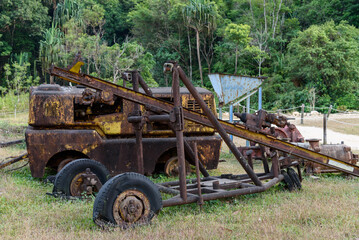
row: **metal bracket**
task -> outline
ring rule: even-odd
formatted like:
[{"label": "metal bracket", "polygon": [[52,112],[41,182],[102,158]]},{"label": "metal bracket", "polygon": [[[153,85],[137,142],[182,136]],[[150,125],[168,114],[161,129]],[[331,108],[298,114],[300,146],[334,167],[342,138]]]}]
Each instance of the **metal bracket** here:
[{"label": "metal bracket", "polygon": [[170,113],[170,121],[173,125],[175,131],[182,131],[184,128],[183,108],[181,107],[174,107],[172,111]]},{"label": "metal bracket", "polygon": [[172,63],[164,63],[164,68],[163,69],[164,73],[168,72],[172,72],[174,67],[174,64]]}]

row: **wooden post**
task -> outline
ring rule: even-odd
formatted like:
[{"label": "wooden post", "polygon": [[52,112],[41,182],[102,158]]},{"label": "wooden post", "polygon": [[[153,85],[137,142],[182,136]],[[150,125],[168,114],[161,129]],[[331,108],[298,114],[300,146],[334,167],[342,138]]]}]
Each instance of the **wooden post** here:
[{"label": "wooden post", "polygon": [[327,144],[327,115],[325,114],[323,114],[323,144]]},{"label": "wooden post", "polygon": [[302,104],[301,109],[301,123],[299,124],[304,124],[304,112],[305,106],[306,105]]},{"label": "wooden post", "polygon": [[324,112],[323,117],[323,144],[327,144],[327,121],[331,112],[332,108],[332,106],[331,104],[328,110],[328,112],[326,115]]},{"label": "wooden post", "polygon": [[332,109],[332,105],[331,104],[328,110],[327,119],[328,119]]}]

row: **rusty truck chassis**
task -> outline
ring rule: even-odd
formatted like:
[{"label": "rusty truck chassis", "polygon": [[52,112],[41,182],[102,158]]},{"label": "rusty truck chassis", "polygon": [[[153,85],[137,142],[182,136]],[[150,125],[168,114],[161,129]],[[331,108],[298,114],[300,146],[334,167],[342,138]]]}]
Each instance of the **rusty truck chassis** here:
[{"label": "rusty truck chassis", "polygon": [[[51,74],[65,80],[97,90],[108,96],[116,95],[136,103],[135,111],[128,117],[128,121],[134,124],[136,131],[136,148],[137,156],[136,160],[139,172],[143,174],[142,135],[141,129],[144,122],[149,121],[167,122],[176,135],[177,141],[177,153],[179,164],[179,180],[156,184],[161,192],[174,196],[163,201],[163,207],[192,203],[196,202],[201,205],[204,201],[255,193],[262,192],[268,189],[284,179],[284,175],[280,173],[280,169],[296,166],[301,180],[300,169],[298,163],[287,158],[279,158],[278,151],[338,170],[359,177],[359,167],[355,165],[309,150],[281,140],[259,129],[252,129],[243,125],[234,125],[224,121],[218,120],[205,103],[198,92],[186,76],[184,72],[177,63],[171,61],[164,64],[164,72],[172,73],[172,89],[174,102],[170,103],[153,97],[150,90],[137,71],[132,71],[133,90],[87,75],[73,72],[53,66],[50,70]],[[215,177],[209,175],[198,157],[196,143],[191,146],[183,138],[184,119],[189,120],[213,128],[218,132],[247,174],[238,175],[226,174]],[[249,140],[271,148],[273,150],[270,157],[272,162],[270,171],[266,159],[263,160],[264,173],[255,173],[252,164],[249,164],[230,138],[228,134]],[[179,78],[200,106],[204,114],[182,108],[179,90]],[[196,166],[196,179],[186,179],[185,152],[190,155],[191,163]],[[140,109],[141,104],[148,111],[142,115]],[[139,93],[139,84],[143,88],[146,94]],[[200,172],[204,177],[200,178]]]}]

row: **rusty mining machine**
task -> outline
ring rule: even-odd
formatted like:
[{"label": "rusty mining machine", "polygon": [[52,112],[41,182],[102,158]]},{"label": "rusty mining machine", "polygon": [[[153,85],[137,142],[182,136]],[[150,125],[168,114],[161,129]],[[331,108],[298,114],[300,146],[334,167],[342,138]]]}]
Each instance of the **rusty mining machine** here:
[{"label": "rusty mining machine", "polygon": [[[247,121],[243,124],[233,124],[218,119],[207,105],[197,90],[189,80],[180,66],[176,62],[170,61],[164,64],[164,72],[172,74],[172,83],[173,103],[153,97],[150,91],[140,92],[138,86],[138,75],[132,75],[133,90],[87,75],[53,66],[50,70],[51,74],[67,81],[87,87],[110,100],[120,97],[134,103],[137,109],[141,107],[145,108],[145,113],[139,111],[128,116],[127,121],[137,126],[135,147],[137,153],[133,161],[137,166],[137,172],[126,172],[112,177],[102,186],[98,185],[99,177],[96,172],[100,167],[92,165],[85,159],[75,160],[85,162],[81,170],[71,181],[84,180],[78,183],[86,190],[101,188],[95,199],[93,210],[93,221],[99,225],[108,224],[125,228],[147,223],[164,207],[193,203],[202,205],[204,201],[241,195],[257,193],[265,191],[283,180],[287,184],[301,188],[301,173],[299,166],[299,162],[291,157],[292,156],[351,175],[359,177],[359,166],[323,154],[276,137],[275,130],[271,127],[272,123],[283,127],[287,122],[279,116],[260,111],[255,114],[246,116]],[[168,124],[176,137],[176,144],[179,167],[179,180],[154,184],[149,178],[144,176],[143,147],[141,126],[146,122],[160,122]],[[188,120],[215,130],[221,137],[247,174],[226,174],[211,177],[203,165],[203,159],[199,156],[196,142],[190,143],[184,139],[184,120]],[[261,159],[263,164],[263,172],[255,173],[251,161],[246,159],[230,138],[229,134],[254,142],[270,149],[269,154]],[[180,84],[180,79],[202,110],[201,113],[185,108],[181,105]],[[190,155],[196,168],[196,179],[186,179],[186,168],[185,155]],[[163,200],[160,193],[173,196]],[[297,174],[292,167],[297,167]]]}]

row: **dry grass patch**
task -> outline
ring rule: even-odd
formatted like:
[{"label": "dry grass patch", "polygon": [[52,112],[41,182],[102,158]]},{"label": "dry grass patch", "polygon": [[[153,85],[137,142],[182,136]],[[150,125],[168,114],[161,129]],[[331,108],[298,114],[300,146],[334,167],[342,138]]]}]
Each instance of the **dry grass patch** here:
[{"label": "dry grass patch", "polygon": [[[195,204],[165,208],[160,213],[154,220],[151,225],[123,231],[116,229],[108,231],[102,230],[92,222],[92,215],[93,199],[88,201],[70,201],[57,199],[45,194],[52,191],[52,185],[43,183],[39,180],[31,178],[29,169],[25,168],[14,172],[0,172],[0,227],[2,234],[2,239],[135,239],[279,239],[352,239],[359,237],[359,211],[357,207],[359,200],[359,178],[349,180],[342,176],[330,175],[323,176],[316,181],[306,177],[303,183],[303,190],[299,192],[288,192],[283,190],[281,186],[277,186],[267,191],[262,193],[206,202],[202,210]],[[224,155],[228,162],[221,163],[220,170],[229,169],[236,164],[233,157]]]},{"label": "dry grass patch", "polygon": [[[336,132],[347,134],[355,135],[359,135],[359,116],[357,115],[336,115],[334,114],[329,117],[327,124],[327,128]],[[304,120],[304,124],[301,126],[307,126],[323,128],[323,120],[322,116],[320,117],[305,117]],[[300,118],[295,118],[297,119],[293,122],[298,126],[300,125]]]}]

